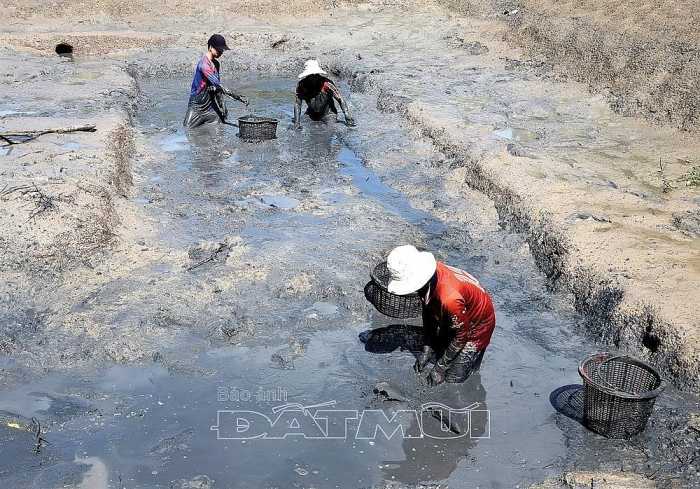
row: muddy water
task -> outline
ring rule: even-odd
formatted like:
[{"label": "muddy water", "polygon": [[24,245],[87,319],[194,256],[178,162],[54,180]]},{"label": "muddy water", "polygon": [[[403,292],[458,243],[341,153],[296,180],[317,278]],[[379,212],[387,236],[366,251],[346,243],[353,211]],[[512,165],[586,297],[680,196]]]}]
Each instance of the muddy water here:
[{"label": "muddy water", "polygon": [[[293,80],[248,80],[237,87],[252,100],[248,109],[231,102],[232,124],[185,131],[181,125],[189,79],[171,79],[142,85],[152,103],[142,111],[136,127],[156,157],[137,167],[134,201],[146,219],[162,230],[154,245],[190,256],[188,273],[165,259],[153,261],[144,271],[144,279],[120,287],[140,287],[121,314],[138,316],[158,305],[145,283],[161,283],[173,297],[185,300],[205,282],[214,290],[216,308],[199,310],[194,320],[229,333],[231,340],[207,337],[200,327],[165,322],[172,330],[167,353],[153,356],[153,363],[108,365],[95,375],[49,376],[3,394],[0,403],[3,424],[1,458],[5,487],[181,487],[188,483],[216,487],[367,487],[388,481],[445,483],[455,487],[522,487],[562,472],[573,440],[582,453],[597,453],[576,468],[617,460],[616,446],[586,431],[572,415],[558,413],[549,396],[566,388],[577,395],[577,362],[598,348],[574,333],[576,319],[564,300],[547,292],[521,240],[500,230],[494,210],[482,196],[454,185],[428,203],[416,197],[424,188],[445,186],[444,176],[429,170],[439,156],[398,119],[366,107],[359,128],[305,122],[302,132],[291,129]],[[385,318],[363,302],[362,289],[373,264],[396,244],[410,241],[430,247],[441,260],[472,271],[492,294],[498,311],[498,327],[480,373],[464,384],[430,389],[411,369],[420,343],[420,321]],[[248,112],[279,119],[276,140],[246,143],[238,138],[235,118]],[[435,403],[459,425],[459,434],[450,431],[425,409]],[[526,144],[532,139],[526,130],[514,127],[494,135]],[[230,251],[225,263],[214,253],[207,262],[206,243],[223,243]],[[446,211],[451,192],[466,192],[453,213]],[[307,294],[288,292],[300,277],[305,278]],[[31,418],[41,423],[46,431],[37,439]],[[0,358],[9,369],[13,361]]]}]

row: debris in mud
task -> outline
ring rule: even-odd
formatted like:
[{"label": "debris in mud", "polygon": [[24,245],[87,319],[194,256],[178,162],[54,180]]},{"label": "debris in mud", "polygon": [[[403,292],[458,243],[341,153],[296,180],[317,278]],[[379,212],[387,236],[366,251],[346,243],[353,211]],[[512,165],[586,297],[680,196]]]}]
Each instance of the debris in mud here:
[{"label": "debris in mud", "polygon": [[686,186],[700,186],[700,166],[694,166],[691,171],[681,176],[680,180],[684,182]]},{"label": "debris in mud", "polygon": [[35,434],[40,431],[39,421],[35,417],[27,418],[19,414],[9,412],[0,410],[0,425],[9,428],[29,433]]},{"label": "debris in mud", "polygon": [[191,271],[207,263],[216,259],[217,254],[224,250],[227,246],[226,243],[213,243],[203,243],[197,246],[190,247],[188,250],[188,257],[192,264],[187,267],[187,271]]},{"label": "debris in mud", "polygon": [[42,432],[42,428],[40,423],[38,419],[32,417],[32,428],[34,428],[34,434],[36,441],[35,446],[33,450],[34,453],[41,453],[44,444],[51,444],[41,436]]},{"label": "debris in mud", "polygon": [[264,196],[259,199],[262,203],[274,208],[289,209],[296,207],[300,204],[299,200],[293,198],[280,196]]},{"label": "debris in mud", "polygon": [[674,226],[683,231],[696,235],[700,235],[700,213],[693,213],[689,211],[684,211],[683,213],[673,212],[672,217]]},{"label": "debris in mud", "polygon": [[656,173],[661,180],[662,193],[667,193],[671,191],[674,187],[673,185],[665,173],[665,169],[666,165],[664,165],[661,157],[658,164],[659,168]]},{"label": "debris in mud", "polygon": [[283,37],[283,38],[276,41],[271,44],[272,49],[284,49],[285,44],[287,43],[289,39],[285,37]]},{"label": "debris in mud", "polygon": [[50,196],[46,194],[35,185],[37,184],[33,184],[33,189],[27,193],[33,201],[36,207],[30,212],[29,219],[33,219],[40,214],[57,209],[56,201],[61,201],[70,203],[74,203],[74,198],[70,196],[64,196],[63,194],[59,194],[56,196]]},{"label": "debris in mud", "polygon": [[188,480],[186,479],[180,479],[176,481],[172,481],[168,486],[169,489],[210,489],[213,485],[215,481],[207,476],[205,475],[198,475],[193,478]]},{"label": "debris in mud", "polygon": [[25,143],[46,134],[53,133],[59,133],[59,134],[75,132],[92,132],[96,131],[96,126],[93,124],[86,124],[88,125],[72,126],[61,128],[51,128],[42,130],[6,132],[0,133],[0,139],[6,143],[5,145],[9,145]]},{"label": "debris in mud", "polygon": [[189,450],[189,440],[195,432],[195,428],[188,428],[174,436],[162,439],[161,441],[150,450],[149,455],[159,455],[170,454],[176,452],[186,451]]},{"label": "debris in mud", "polygon": [[294,369],[294,365],[293,362],[295,358],[306,356],[309,342],[309,339],[302,339],[300,340],[294,340],[289,346],[278,352],[273,354],[271,358],[277,365],[284,369]]},{"label": "debris in mud", "polygon": [[398,389],[392,386],[386,382],[379,382],[373,390],[378,399],[380,398],[384,401],[392,401],[407,402],[409,398]]}]

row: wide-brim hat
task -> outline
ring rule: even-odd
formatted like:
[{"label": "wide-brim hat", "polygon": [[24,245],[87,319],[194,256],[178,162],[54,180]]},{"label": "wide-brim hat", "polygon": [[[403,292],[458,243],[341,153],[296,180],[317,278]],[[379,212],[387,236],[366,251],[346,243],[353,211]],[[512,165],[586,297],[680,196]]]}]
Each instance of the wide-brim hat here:
[{"label": "wide-brim hat", "polygon": [[310,75],[314,74],[323,75],[327,75],[327,73],[321,68],[316,60],[311,59],[311,60],[306,61],[304,67],[304,71],[300,74],[298,76],[299,79],[302,79]]},{"label": "wide-brim hat", "polygon": [[387,267],[391,276],[387,288],[389,292],[399,295],[406,295],[417,291],[427,283],[434,276],[436,269],[436,261],[432,253],[418,250],[413,245],[403,245],[393,249],[387,258]]}]

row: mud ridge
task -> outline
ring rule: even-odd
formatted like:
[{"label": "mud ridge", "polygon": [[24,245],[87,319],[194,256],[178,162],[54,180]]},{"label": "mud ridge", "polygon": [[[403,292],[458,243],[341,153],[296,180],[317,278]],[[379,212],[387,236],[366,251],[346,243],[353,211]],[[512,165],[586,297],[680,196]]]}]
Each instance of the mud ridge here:
[{"label": "mud ridge", "polygon": [[503,21],[504,40],[523,49],[530,55],[553,66],[556,76],[587,84],[592,91],[605,94],[612,109],[620,115],[642,117],[651,122],[672,126],[680,130],[697,133],[700,129],[700,52],[694,41],[698,12],[680,5],[676,9],[634,5],[623,2],[553,2],[545,0],[532,0],[516,2],[498,2],[446,0],[439,0],[439,3],[459,13],[475,17],[499,18]]},{"label": "mud ridge", "polygon": [[396,112],[420,129],[423,135],[432,141],[438,151],[443,154],[451,168],[462,167],[467,169],[465,183],[484,194],[494,202],[502,228],[524,236],[537,267],[546,277],[549,288],[553,291],[571,294],[574,308],[586,320],[582,327],[602,345],[624,349],[652,363],[675,387],[697,392],[700,376],[697,367],[681,353],[684,347],[682,331],[672,323],[662,319],[652,304],[639,303],[631,308],[621,303],[626,291],[603,273],[586,267],[576,261],[571,243],[546,213],[529,207],[519,194],[498,182],[496,177],[485,172],[479,161],[479,157],[465,144],[452,140],[443,128],[422,116],[423,111],[413,103],[381,93],[378,99],[379,110]]},{"label": "mud ridge", "polygon": [[131,171],[131,159],[135,152],[135,147],[133,139],[133,125],[121,124],[110,132],[108,139],[108,146],[112,157],[114,161],[114,167],[111,178],[111,182],[118,194],[124,197],[128,197],[130,189],[133,184],[133,177]]}]

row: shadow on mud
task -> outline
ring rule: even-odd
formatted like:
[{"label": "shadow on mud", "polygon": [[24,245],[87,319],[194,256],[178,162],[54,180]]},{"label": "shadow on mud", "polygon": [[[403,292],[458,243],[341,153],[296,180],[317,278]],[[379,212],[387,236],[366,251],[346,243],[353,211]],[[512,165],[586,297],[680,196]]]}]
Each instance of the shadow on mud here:
[{"label": "shadow on mud", "polygon": [[582,424],[583,425],[583,385],[566,385],[554,390],[550,395],[550,402],[556,411]]}]

